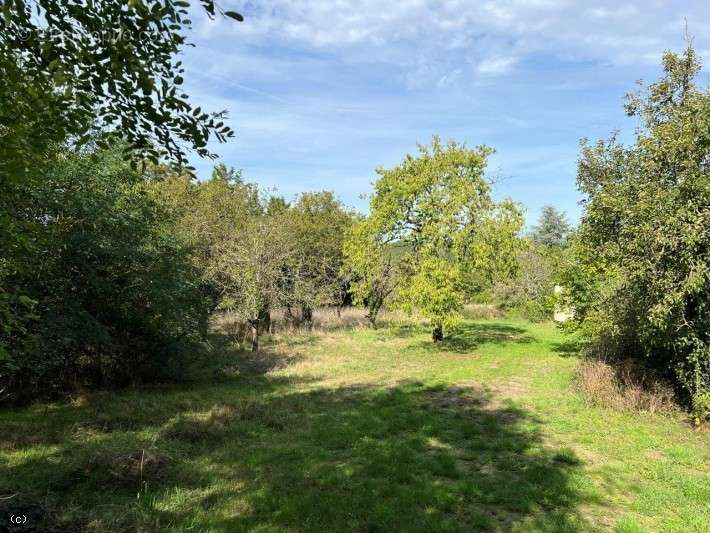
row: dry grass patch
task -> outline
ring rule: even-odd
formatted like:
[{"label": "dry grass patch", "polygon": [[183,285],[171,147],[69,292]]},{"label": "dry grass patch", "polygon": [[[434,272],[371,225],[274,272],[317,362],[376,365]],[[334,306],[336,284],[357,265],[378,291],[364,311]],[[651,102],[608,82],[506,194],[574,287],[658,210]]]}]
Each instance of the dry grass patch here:
[{"label": "dry grass patch", "polygon": [[505,316],[505,312],[498,305],[490,304],[467,304],[464,308],[463,313],[462,313],[465,318],[471,320],[490,320],[502,318]]},{"label": "dry grass patch", "polygon": [[650,372],[641,368],[637,365],[627,361],[613,364],[597,359],[587,359],[580,361],[576,371],[576,385],[587,401],[594,405],[598,405],[621,410],[636,411],[644,411],[654,413],[668,413],[676,410],[677,406],[672,388]]}]

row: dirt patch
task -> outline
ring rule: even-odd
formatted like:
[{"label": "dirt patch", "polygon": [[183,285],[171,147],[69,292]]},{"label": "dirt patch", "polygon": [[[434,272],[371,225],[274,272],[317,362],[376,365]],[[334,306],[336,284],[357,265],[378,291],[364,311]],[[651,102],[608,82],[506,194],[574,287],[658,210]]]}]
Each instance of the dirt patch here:
[{"label": "dirt patch", "polygon": [[511,378],[513,379],[498,380],[487,386],[487,390],[490,396],[489,401],[489,405],[491,409],[500,409],[505,407],[508,401],[514,401],[518,400],[526,395],[529,389],[529,380],[524,378]]},{"label": "dirt patch", "polygon": [[114,450],[106,449],[94,454],[80,464],[76,470],[80,474],[87,476],[98,470],[109,474],[113,481],[123,486],[136,486],[143,481],[148,480],[154,481],[162,479],[169,473],[169,468],[173,461],[169,456],[155,449],[143,449],[119,453]]},{"label": "dirt patch", "polygon": [[484,408],[489,396],[487,392],[477,384],[467,383],[452,386],[441,390],[430,391],[429,396],[435,406],[443,408],[458,408],[468,406],[475,406],[480,408]]}]

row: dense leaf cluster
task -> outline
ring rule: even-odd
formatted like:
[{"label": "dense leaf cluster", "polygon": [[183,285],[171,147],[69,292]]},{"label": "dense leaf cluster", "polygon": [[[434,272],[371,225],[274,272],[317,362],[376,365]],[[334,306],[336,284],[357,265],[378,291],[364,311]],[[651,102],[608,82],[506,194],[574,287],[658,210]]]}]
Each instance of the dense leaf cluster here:
[{"label": "dense leaf cluster", "polygon": [[[89,2],[81,0],[3,0],[0,39],[0,100],[1,174],[17,175],[26,157],[40,153],[50,141],[62,141],[72,135],[81,142],[88,140],[88,128],[95,127],[128,141],[127,147],[142,157],[156,161],[160,156],[184,164],[186,149],[193,148],[202,156],[212,156],[206,145],[211,138],[222,141],[233,134],[220,118],[191,105],[181,86],[183,82],[183,66],[176,56],[186,43],[186,32],[192,23],[187,14],[191,3],[183,0],[93,0]],[[200,3],[209,16],[215,16],[214,0],[201,0]]]},{"label": "dense leaf cluster", "polygon": [[149,181],[123,161],[120,147],[110,150],[79,153],[63,149],[55,151],[42,168],[34,169],[39,179],[19,189],[15,217],[22,225],[22,236],[33,244],[18,251],[12,271],[6,272],[5,283],[9,294],[22,294],[7,313],[21,322],[0,332],[0,366],[5,398],[19,400],[82,387],[118,386],[147,379],[173,378],[182,374],[197,360],[213,302],[192,259],[188,243],[175,233],[176,221]]}]

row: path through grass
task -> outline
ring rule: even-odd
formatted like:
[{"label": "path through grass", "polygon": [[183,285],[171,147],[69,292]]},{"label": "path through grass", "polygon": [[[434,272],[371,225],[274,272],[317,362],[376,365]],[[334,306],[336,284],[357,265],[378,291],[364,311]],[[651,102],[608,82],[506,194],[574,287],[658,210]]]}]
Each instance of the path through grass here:
[{"label": "path through grass", "polygon": [[0,512],[23,512],[37,528],[86,531],[558,531],[610,530],[627,531],[708,531],[710,524],[710,433],[690,431],[680,416],[621,413],[586,405],[571,387],[576,358],[555,326],[511,321],[468,321],[440,347],[430,344],[428,330],[406,323],[376,330],[353,329],[278,336],[262,355],[230,354],[232,376],[216,382],[111,394],[90,395],[78,400],[0,412],[0,497]]}]

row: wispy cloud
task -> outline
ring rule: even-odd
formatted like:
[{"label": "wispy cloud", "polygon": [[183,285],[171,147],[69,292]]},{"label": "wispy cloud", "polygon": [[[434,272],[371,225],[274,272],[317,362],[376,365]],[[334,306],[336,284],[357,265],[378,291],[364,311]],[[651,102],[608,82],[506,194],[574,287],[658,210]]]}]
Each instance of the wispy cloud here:
[{"label": "wispy cloud", "polygon": [[[244,169],[246,176],[288,194],[310,188],[335,189],[349,205],[364,206],[358,195],[368,191],[375,166],[396,164],[406,152],[436,133],[473,144],[486,143],[498,149],[491,165],[512,178],[498,191],[525,201],[532,214],[544,202],[557,203],[572,214],[577,213],[574,174],[579,138],[605,136],[612,130],[627,125],[621,105],[622,96],[638,78],[653,79],[658,73],[658,59],[665,49],[682,47],[686,19],[699,50],[710,50],[710,2],[698,0],[675,3],[664,0],[484,0],[478,3],[467,0],[298,0],[223,0],[222,7],[244,13],[243,24],[218,18],[212,22],[196,11],[195,47],[185,53],[189,93],[206,109],[228,109],[237,139],[225,146],[215,147],[228,164]],[[198,168],[206,173],[210,162],[196,161]]]}]

